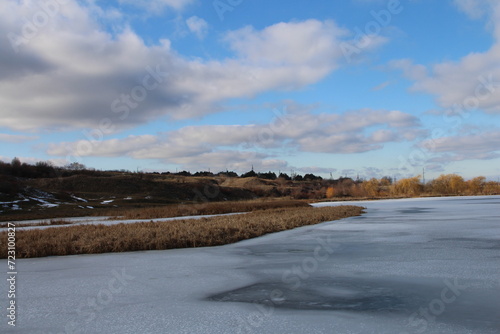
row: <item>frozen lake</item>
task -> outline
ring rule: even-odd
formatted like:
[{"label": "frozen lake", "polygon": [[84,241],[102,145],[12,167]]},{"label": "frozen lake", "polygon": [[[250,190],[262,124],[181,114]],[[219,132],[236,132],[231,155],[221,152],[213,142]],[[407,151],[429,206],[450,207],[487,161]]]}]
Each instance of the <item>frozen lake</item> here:
[{"label": "frozen lake", "polygon": [[[7,325],[6,279],[1,280],[2,312],[1,333],[302,333],[500,333],[500,196],[392,200],[371,202],[348,202],[367,207],[367,213],[362,216],[300,228],[222,247],[44,258],[18,260],[17,293],[18,316],[15,329]],[[338,203],[323,203],[318,205],[338,205]]]}]

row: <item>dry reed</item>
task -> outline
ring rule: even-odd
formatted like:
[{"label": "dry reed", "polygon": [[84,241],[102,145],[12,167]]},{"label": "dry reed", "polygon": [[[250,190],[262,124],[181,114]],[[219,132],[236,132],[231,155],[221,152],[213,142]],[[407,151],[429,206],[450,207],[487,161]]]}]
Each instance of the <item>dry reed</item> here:
[{"label": "dry reed", "polygon": [[265,201],[259,200],[250,200],[246,201],[204,202],[206,203],[192,204],[170,205],[156,207],[122,210],[119,209],[108,212],[108,215],[121,219],[151,219],[186,216],[223,214],[227,213],[248,212],[259,210],[265,210],[279,208],[308,207],[310,205],[305,202],[297,200],[269,200]]},{"label": "dry reed", "polygon": [[[186,220],[110,225],[85,225],[21,231],[16,232],[16,243],[17,257],[22,258],[82,254],[89,254],[146,250],[159,250],[177,248],[214,246],[227,244],[264,235],[270,233],[292,229],[298,227],[359,215],[363,212],[363,208],[354,206],[338,206],[317,208],[309,207],[268,209],[245,214]],[[1,232],[0,240],[7,240],[6,232]],[[0,257],[5,258],[7,253],[4,245]]]}]

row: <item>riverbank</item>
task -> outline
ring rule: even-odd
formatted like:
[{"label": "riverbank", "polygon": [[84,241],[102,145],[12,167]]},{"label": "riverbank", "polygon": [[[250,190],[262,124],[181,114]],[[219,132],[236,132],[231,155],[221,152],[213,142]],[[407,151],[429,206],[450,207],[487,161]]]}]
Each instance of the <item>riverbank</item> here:
[{"label": "riverbank", "polygon": [[[156,222],[154,221],[130,224],[104,225],[85,225],[18,231],[16,235],[16,248],[17,258],[21,258],[118,252],[216,246],[258,237],[267,234],[344,218],[362,215],[363,207],[352,206],[318,207],[294,207],[260,210],[240,215],[220,216],[207,218]],[[2,232],[0,236],[4,241],[7,237],[6,232]],[[0,257],[6,258],[7,253],[4,249]]]}]

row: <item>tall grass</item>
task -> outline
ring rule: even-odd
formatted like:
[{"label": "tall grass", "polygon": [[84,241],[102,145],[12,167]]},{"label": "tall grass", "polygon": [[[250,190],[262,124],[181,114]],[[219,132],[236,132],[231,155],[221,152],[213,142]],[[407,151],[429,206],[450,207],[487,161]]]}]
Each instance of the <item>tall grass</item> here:
[{"label": "tall grass", "polygon": [[[176,221],[127,224],[121,224],[109,226],[101,225],[85,225],[21,231],[17,231],[16,238],[17,258],[40,257],[58,255],[89,254],[146,250],[159,250],[177,248],[212,246],[227,244],[297,227],[359,215],[363,212],[363,208],[354,206],[338,206],[315,208],[311,207],[283,208],[256,211],[246,214]],[[5,258],[7,254],[5,245],[1,252],[0,257]],[[7,240],[6,232],[1,232],[0,240]]]},{"label": "tall grass", "polygon": [[194,204],[169,205],[158,207],[142,208],[125,210],[121,209],[108,211],[108,215],[116,218],[125,219],[152,219],[172,217],[199,215],[207,215],[231,213],[242,212],[249,212],[259,210],[265,210],[279,208],[308,207],[310,205],[305,202],[297,200],[249,200],[245,201],[236,201],[214,202],[210,202]]}]

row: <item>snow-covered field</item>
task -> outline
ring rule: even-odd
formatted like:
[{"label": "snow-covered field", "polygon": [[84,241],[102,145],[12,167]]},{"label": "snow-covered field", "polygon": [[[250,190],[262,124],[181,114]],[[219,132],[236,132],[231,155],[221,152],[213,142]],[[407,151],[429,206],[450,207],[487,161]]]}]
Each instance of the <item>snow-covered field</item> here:
[{"label": "snow-covered field", "polygon": [[349,203],[367,207],[367,213],[362,216],[300,228],[222,247],[28,259],[17,261],[17,320],[15,329],[7,325],[7,281],[0,280],[2,303],[0,333],[274,333],[500,333],[500,196],[485,197],[438,198]]}]

